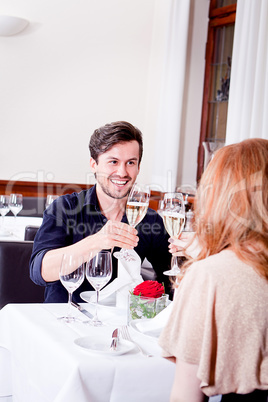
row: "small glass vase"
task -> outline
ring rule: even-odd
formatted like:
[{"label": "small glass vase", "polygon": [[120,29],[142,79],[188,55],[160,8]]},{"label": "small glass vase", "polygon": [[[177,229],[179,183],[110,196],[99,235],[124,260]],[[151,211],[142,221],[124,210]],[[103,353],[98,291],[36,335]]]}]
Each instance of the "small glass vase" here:
[{"label": "small glass vase", "polygon": [[158,298],[147,297],[130,294],[128,300],[128,323],[133,320],[140,319],[149,319],[153,318],[161,311],[166,307],[167,307],[169,296],[168,294],[164,294],[164,295]]}]

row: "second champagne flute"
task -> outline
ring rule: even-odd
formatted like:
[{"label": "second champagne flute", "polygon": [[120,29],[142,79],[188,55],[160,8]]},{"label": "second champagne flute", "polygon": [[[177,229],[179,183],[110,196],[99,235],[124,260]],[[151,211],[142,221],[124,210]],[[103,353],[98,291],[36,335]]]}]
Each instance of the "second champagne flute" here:
[{"label": "second champagne flute", "polygon": [[94,252],[90,253],[89,259],[86,265],[86,277],[88,281],[96,291],[96,306],[95,315],[93,319],[89,323],[90,325],[97,326],[102,326],[103,324],[98,317],[98,311],[99,291],[108,283],[111,278],[112,274],[112,260],[110,251],[103,250],[94,255]]},{"label": "second champagne flute", "polygon": [[[176,237],[178,238],[182,231],[185,223],[185,210],[183,194],[174,192],[176,193],[165,193],[163,203],[162,216],[165,228],[168,233],[171,237]],[[174,256],[171,261],[171,269],[163,272],[166,275],[174,276],[181,272],[178,263],[178,258]]]}]

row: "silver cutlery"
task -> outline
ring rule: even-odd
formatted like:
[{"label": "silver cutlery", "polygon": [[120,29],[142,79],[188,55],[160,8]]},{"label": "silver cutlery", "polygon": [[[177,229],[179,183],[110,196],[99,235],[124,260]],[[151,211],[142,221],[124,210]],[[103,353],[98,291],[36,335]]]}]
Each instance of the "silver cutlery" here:
[{"label": "silver cutlery", "polygon": [[71,304],[74,307],[78,309],[78,310],[89,318],[92,319],[93,317],[93,315],[88,311],[81,306],[79,304],[72,301]]},{"label": "silver cutlery", "polygon": [[112,342],[110,347],[110,351],[111,350],[115,351],[117,348],[118,340],[119,330],[117,329],[115,329],[112,334]]},{"label": "silver cutlery", "polygon": [[140,345],[136,343],[136,342],[132,340],[129,333],[128,328],[127,326],[123,326],[121,329],[120,333],[122,336],[122,338],[133,343],[139,350],[142,354],[143,355],[147,357],[153,357],[153,355],[151,354],[146,353],[140,346]]}]

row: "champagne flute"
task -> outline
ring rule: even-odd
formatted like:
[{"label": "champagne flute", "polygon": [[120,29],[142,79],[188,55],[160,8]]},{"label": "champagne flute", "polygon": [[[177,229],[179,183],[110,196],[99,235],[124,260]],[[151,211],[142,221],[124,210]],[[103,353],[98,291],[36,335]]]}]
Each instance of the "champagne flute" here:
[{"label": "champagne flute", "polygon": [[86,265],[86,277],[88,281],[96,291],[96,306],[94,318],[89,322],[90,325],[97,326],[102,326],[103,324],[98,317],[98,311],[99,291],[108,283],[111,278],[112,274],[112,260],[110,251],[103,250],[94,255],[94,251],[90,253],[89,259]]},{"label": "champagne flute", "polygon": [[[174,192],[176,193],[165,193],[164,198],[162,210],[162,216],[165,228],[171,238],[175,236],[178,238],[182,231],[185,223],[185,210],[183,194]],[[171,269],[163,272],[166,275],[174,276],[181,272],[178,262],[177,257],[173,256],[171,262]]]},{"label": "champagne flute", "polygon": [[75,290],[81,285],[84,280],[85,276],[84,262],[82,256],[64,254],[62,260],[59,276],[61,282],[68,292],[68,311],[67,315],[59,318],[61,320],[63,320],[68,323],[75,322],[80,320],[72,315],[71,307],[72,295]]},{"label": "champagne flute", "polygon": [[[149,204],[150,192],[149,190],[142,190],[140,186],[136,182],[130,192],[128,198],[126,206],[126,215],[130,226],[135,227],[142,221],[146,214],[148,209]],[[123,248],[119,252],[115,252],[114,255],[117,259],[120,259],[126,261],[135,261],[135,259],[128,251],[128,250]]]},{"label": "champagne flute", "polygon": [[11,233],[4,229],[4,216],[8,213],[10,209],[9,204],[9,196],[4,195],[0,195],[0,204],[1,222],[1,229],[0,234],[3,235],[8,235]]}]

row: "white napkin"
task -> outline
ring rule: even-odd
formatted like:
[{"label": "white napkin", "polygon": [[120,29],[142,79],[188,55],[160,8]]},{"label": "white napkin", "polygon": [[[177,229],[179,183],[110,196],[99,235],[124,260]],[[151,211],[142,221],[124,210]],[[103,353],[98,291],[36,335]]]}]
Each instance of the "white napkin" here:
[{"label": "white napkin", "polygon": [[142,320],[136,323],[136,326],[139,331],[144,333],[163,329],[166,324],[168,320],[173,307],[173,302],[172,302],[152,319],[145,320]]},{"label": "white napkin", "polygon": [[106,298],[116,292],[116,307],[127,307],[128,303],[128,298],[129,292],[133,290],[133,288],[143,281],[143,279],[140,273],[141,271],[141,260],[138,254],[133,250],[127,250],[135,259],[135,261],[128,261],[118,260],[118,275],[116,279],[99,292],[99,300],[102,300]]}]

